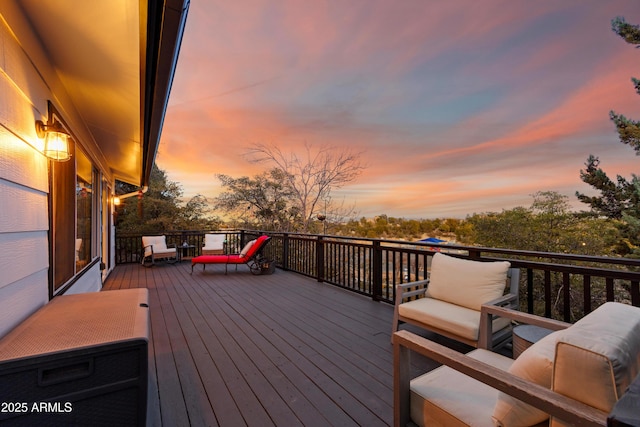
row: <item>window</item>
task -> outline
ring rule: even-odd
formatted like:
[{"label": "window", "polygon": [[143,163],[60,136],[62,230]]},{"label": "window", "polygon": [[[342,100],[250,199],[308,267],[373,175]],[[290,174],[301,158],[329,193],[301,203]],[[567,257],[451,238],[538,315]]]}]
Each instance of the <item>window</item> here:
[{"label": "window", "polygon": [[75,175],[75,143],[72,138],[69,148],[72,159],[66,162],[50,162],[50,191],[49,195],[50,215],[50,279],[53,284],[52,294],[59,290],[64,284],[74,276],[75,272],[75,211],[76,210],[74,185],[76,180]]},{"label": "window", "polygon": [[76,266],[75,270],[76,274],[92,260],[92,220],[93,216],[92,212],[94,203],[93,198],[93,168],[91,162],[80,150],[76,150],[76,224],[75,247],[76,254],[75,261]]},{"label": "window", "polygon": [[[49,198],[50,220],[50,281],[52,285],[50,297],[63,290],[64,286],[76,275],[93,262],[99,254],[95,244],[99,239],[98,233],[100,218],[96,216],[99,211],[100,176],[90,159],[77,145],[76,140],[72,136],[69,147],[71,159],[65,162],[50,162],[50,189]],[[53,106],[49,104],[50,121],[52,116],[64,124]]]}]

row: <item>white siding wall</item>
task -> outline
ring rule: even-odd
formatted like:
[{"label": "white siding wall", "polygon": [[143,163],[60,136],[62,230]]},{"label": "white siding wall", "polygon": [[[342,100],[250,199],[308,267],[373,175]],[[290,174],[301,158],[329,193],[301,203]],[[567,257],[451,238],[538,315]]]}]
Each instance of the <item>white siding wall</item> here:
[{"label": "white siding wall", "polygon": [[[42,63],[43,51],[27,52],[25,46],[35,46],[33,40],[18,40],[6,22],[13,22],[4,16],[0,21],[0,337],[6,333],[48,301],[49,244],[48,239],[48,160],[41,154],[42,143],[35,134],[35,119],[46,120],[48,98],[57,101],[67,98],[64,94],[52,93],[50,87],[61,87],[51,69],[36,69],[34,63]],[[98,291],[101,286],[99,266],[83,276],[73,287],[74,291]],[[27,25],[23,22],[15,23],[16,15],[12,15],[14,25]]]},{"label": "white siding wall", "polygon": [[46,115],[46,87],[4,22],[0,21],[0,262],[0,336],[5,334],[48,300],[48,209],[47,204],[48,182],[47,159],[38,151],[39,145],[35,134],[34,121]]}]

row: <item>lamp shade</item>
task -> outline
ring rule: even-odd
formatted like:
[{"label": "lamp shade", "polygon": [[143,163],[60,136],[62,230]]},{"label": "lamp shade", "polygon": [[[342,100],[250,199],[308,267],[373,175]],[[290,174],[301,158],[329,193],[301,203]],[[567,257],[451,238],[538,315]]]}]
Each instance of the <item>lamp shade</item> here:
[{"label": "lamp shade", "polygon": [[58,161],[65,161],[70,159],[69,146],[69,135],[65,133],[53,131],[50,130],[46,132],[45,139],[44,155],[49,158]]}]

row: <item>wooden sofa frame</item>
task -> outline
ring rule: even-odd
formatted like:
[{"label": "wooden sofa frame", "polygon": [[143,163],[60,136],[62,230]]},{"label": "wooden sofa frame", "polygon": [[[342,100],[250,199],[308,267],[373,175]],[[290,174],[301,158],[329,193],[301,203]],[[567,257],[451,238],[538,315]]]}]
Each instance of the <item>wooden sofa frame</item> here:
[{"label": "wooden sofa frame", "polygon": [[[429,324],[423,323],[411,318],[403,317],[399,312],[399,305],[407,300],[424,297],[429,283],[429,279],[420,281],[406,283],[397,285],[396,290],[392,334],[397,331],[401,322],[405,322],[430,331],[465,344],[475,347],[479,347],[479,341],[471,340],[441,329]],[[486,305],[502,307],[507,307],[517,309],[519,288],[520,270],[516,268],[509,268],[507,275],[507,281],[509,292],[499,298],[486,302]],[[483,336],[482,329],[484,328],[487,337],[492,337],[491,342],[485,342],[483,348],[491,349],[504,343],[511,339],[511,332],[510,328],[493,334],[491,330],[492,322],[486,323],[487,317],[484,321],[481,315],[480,322],[479,340]]]},{"label": "wooden sofa frame", "polygon": [[[414,352],[425,356],[516,398],[556,417],[574,425],[587,426],[607,426],[607,413],[516,376],[427,339],[406,331],[398,331],[393,334],[392,340],[394,348],[394,427],[405,426],[410,423],[410,391],[411,371],[410,354]],[[488,305],[483,305],[481,312],[481,323],[487,326],[493,316],[504,316],[518,322],[539,326],[551,330],[566,329],[570,324],[536,316],[507,308]],[[480,331],[481,337],[479,341],[481,348],[489,341],[486,334],[490,329],[486,327]]]}]

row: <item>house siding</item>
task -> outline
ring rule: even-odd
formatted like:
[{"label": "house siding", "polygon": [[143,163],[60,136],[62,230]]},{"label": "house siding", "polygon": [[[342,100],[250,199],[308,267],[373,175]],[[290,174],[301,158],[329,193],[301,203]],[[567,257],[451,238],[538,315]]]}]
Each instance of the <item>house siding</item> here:
[{"label": "house siding", "polygon": [[[0,336],[4,335],[49,300],[49,213],[48,204],[49,182],[48,160],[42,153],[42,141],[37,138],[34,125],[36,120],[47,120],[47,100],[51,100],[73,117],[68,117],[70,122],[81,123],[81,119],[70,104],[65,106],[66,94],[60,91],[61,86],[50,64],[43,60],[46,56],[29,32],[26,22],[8,2],[0,10]],[[70,289],[75,293],[100,290],[102,282],[99,266],[85,271]],[[20,41],[18,34],[29,35]]]}]

